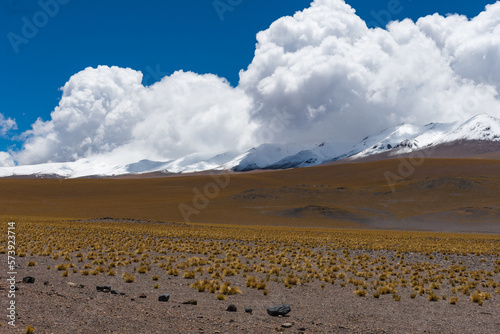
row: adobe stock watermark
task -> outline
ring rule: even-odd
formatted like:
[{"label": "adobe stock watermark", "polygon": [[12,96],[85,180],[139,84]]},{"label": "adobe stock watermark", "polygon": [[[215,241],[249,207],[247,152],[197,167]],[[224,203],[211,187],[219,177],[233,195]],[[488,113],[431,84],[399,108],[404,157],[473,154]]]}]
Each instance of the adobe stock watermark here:
[{"label": "adobe stock watermark", "polygon": [[[384,176],[392,192],[396,191],[395,184],[409,178],[413,175],[417,168],[423,165],[426,159],[434,153],[436,146],[431,146],[423,149],[411,152],[407,158],[398,158],[400,162],[397,170],[397,174],[390,171],[385,171]],[[463,100],[453,106],[453,112],[457,114],[462,114],[465,112],[473,112],[478,110],[482,101],[492,97],[496,91],[494,87],[500,87],[500,82],[494,80],[493,76],[491,73],[487,79],[481,76],[479,78],[479,82],[483,82],[474,92]]]},{"label": "adobe stock watermark", "polygon": [[6,278],[8,290],[7,296],[8,298],[7,317],[9,326],[16,327],[16,314],[17,316],[16,307],[16,280],[17,274],[16,270],[17,266],[16,264],[17,258],[16,231],[16,222],[8,222],[7,231],[8,246],[7,259],[7,278]]},{"label": "adobe stock watermark", "polygon": [[50,19],[55,17],[59,12],[62,5],[68,4],[71,0],[41,0],[37,2],[40,10],[34,13],[32,17],[30,18],[23,16],[21,20],[22,22],[20,33],[10,32],[6,36],[16,54],[20,53],[20,46],[28,44],[30,40],[36,37],[41,29],[49,23]]},{"label": "adobe stock watermark", "polygon": [[481,84],[478,88],[474,90],[474,94],[469,95],[462,102],[457,102],[454,106],[454,112],[459,113],[465,112],[469,112],[480,109],[481,102],[495,95],[495,87],[500,90],[500,82],[494,80],[493,75],[494,74],[490,74],[486,80],[483,76],[479,76],[478,80]]},{"label": "adobe stock watermark", "polygon": [[240,4],[244,1],[242,0],[214,0],[212,4],[221,22],[225,21],[225,14],[228,12],[233,12],[237,6],[242,5]]},{"label": "adobe stock watermark", "polygon": [[432,146],[425,149],[411,152],[407,158],[397,158],[400,162],[398,166],[397,174],[387,170],[384,174],[386,181],[392,192],[396,191],[395,185],[399,182],[401,182],[411,177],[415,172],[417,167],[422,166],[427,158],[434,152],[435,148],[436,147]]},{"label": "adobe stock watermark", "polygon": [[370,10],[370,14],[374,20],[367,23],[367,27],[373,27],[378,26],[385,27],[389,22],[393,21],[393,16],[401,13],[404,9],[403,5],[402,5],[400,0],[388,0],[386,9],[378,10],[380,11]]},{"label": "adobe stock watermark", "polygon": [[155,68],[154,69],[150,66],[149,65],[146,67],[143,79],[143,85],[148,86],[156,82],[161,81],[162,78],[169,75],[168,73],[162,72],[160,68],[160,64],[156,64]]},{"label": "adobe stock watermark", "polygon": [[277,135],[286,129],[290,123],[290,119],[293,117],[290,114],[273,110],[273,115],[269,120],[265,120],[265,126],[261,127],[260,131],[256,135],[256,142],[260,144],[268,143],[272,143]]},{"label": "adobe stock watermark", "polygon": [[191,216],[197,216],[210,205],[210,201],[219,196],[221,190],[229,186],[230,182],[230,175],[228,171],[224,171],[220,173],[211,172],[209,174],[212,180],[211,182],[207,182],[201,189],[196,187],[192,189],[194,195],[191,204],[180,203],[178,207],[184,222],[189,223],[191,222]]}]

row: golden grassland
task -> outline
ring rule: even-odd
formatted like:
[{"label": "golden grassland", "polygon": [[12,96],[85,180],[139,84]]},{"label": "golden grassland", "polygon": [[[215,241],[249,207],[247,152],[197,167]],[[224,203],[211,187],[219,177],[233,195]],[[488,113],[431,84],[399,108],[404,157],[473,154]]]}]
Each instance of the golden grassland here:
[{"label": "golden grassland", "polygon": [[[469,301],[481,305],[489,301],[495,293],[500,293],[500,236],[494,235],[456,234],[370,230],[358,230],[316,229],[231,225],[185,224],[138,221],[121,222],[107,221],[80,221],[48,218],[2,217],[4,221],[16,220],[17,256],[26,258],[28,266],[37,266],[37,258],[50,257],[58,264],[46,269],[59,272],[62,277],[97,275],[121,276],[124,281],[133,284],[138,276],[149,277],[153,285],[160,277],[150,273],[153,266],[161,269],[162,275],[183,277],[198,292],[213,293],[216,298],[223,300],[229,295],[245,294],[245,289],[255,289],[269,294],[269,282],[276,282],[294,290],[300,285],[316,282],[324,289],[334,286],[350,290],[362,298],[377,298],[390,293],[395,303],[404,298],[414,298],[418,295],[429,301],[445,300],[451,304]],[[0,254],[7,251],[6,227],[4,223],[0,237]],[[231,280],[238,276],[247,281],[243,289],[231,285]]]}]

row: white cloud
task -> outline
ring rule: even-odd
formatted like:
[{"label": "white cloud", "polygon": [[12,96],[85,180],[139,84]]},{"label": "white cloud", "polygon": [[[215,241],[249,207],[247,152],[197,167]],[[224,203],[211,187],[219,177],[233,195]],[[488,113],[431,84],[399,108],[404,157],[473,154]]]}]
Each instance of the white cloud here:
[{"label": "white cloud", "polygon": [[[12,156],[21,164],[66,161],[95,156],[113,161],[130,162],[142,159],[172,159],[196,152],[218,153],[264,142],[308,142],[328,139],[351,144],[367,135],[400,122],[427,123],[433,121],[461,121],[483,111],[500,118],[500,2],[489,6],[473,20],[457,14],[445,17],[438,15],[428,16],[416,21],[391,22],[386,29],[369,29],[352,8],[340,0],[316,0],[306,9],[290,17],[282,17],[257,35],[258,42],[254,58],[248,69],[240,73],[240,85],[235,89],[224,80],[214,75],[200,75],[189,72],[176,72],[150,87],[141,85],[142,73],[129,69],[101,66],[96,69],[89,68],[73,76],[63,88],[63,97],[48,121],[38,120],[27,134],[23,149]],[[9,121],[0,117],[0,133],[8,131]],[[11,163],[4,155],[5,164]]]},{"label": "white cloud", "polygon": [[0,167],[11,167],[15,166],[15,163],[11,155],[12,154],[10,154],[6,152],[1,152],[0,150]]},{"label": "white cloud", "polygon": [[437,15],[422,18],[416,24],[410,20],[390,23],[386,29],[369,29],[350,6],[339,0],[316,0],[311,7],[290,17],[281,18],[272,24],[270,28],[257,35],[258,43],[254,58],[247,70],[240,73],[240,86],[258,102],[252,116],[261,123],[261,131],[266,131],[266,125],[271,121],[284,124],[275,133],[274,140],[283,142],[321,140],[329,137],[338,141],[353,141],[396,123],[463,120],[483,111],[500,117],[500,102],[498,98],[500,75],[500,33],[500,2],[487,7],[486,11],[472,20],[459,16],[444,17]]},{"label": "white cloud", "polygon": [[4,115],[0,113],[0,136],[5,136],[10,130],[14,130],[17,129],[17,126],[16,121],[10,118],[5,118],[5,116]]},{"label": "white cloud", "polygon": [[131,162],[146,158],[153,159],[171,159],[199,151],[212,151],[217,152],[234,149],[241,149],[242,142],[246,137],[246,129],[250,130],[247,110],[250,106],[250,100],[241,90],[232,88],[225,80],[213,75],[199,75],[189,72],[177,72],[150,87],[145,87],[141,84],[142,76],[141,72],[115,67],[100,66],[96,69],[88,68],[72,76],[63,88],[63,95],[59,105],[52,113],[49,121],[38,120],[26,134],[26,140],[23,150],[16,155],[16,159],[22,164],[71,161],[86,157],[110,155],[114,162]]}]

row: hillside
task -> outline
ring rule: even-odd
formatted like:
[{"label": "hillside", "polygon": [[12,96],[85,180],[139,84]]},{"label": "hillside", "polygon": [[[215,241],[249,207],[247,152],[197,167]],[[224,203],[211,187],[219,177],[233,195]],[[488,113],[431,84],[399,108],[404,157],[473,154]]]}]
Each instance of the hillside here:
[{"label": "hillside", "polygon": [[[459,159],[427,159],[422,166],[402,166],[400,160],[385,160],[372,162],[330,165],[279,171],[219,174],[217,188],[213,176],[207,174],[131,179],[0,179],[0,213],[9,216],[29,216],[91,218],[111,217],[173,221],[269,225],[406,229],[415,230],[500,232],[500,160]],[[204,193],[208,194],[208,203],[199,195]]]}]

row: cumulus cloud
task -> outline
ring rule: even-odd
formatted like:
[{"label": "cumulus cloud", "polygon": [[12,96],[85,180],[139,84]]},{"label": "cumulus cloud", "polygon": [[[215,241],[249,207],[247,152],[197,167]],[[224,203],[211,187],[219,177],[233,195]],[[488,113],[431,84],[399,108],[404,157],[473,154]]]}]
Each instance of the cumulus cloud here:
[{"label": "cumulus cloud", "polygon": [[257,109],[252,111],[252,117],[263,125],[259,130],[268,133],[265,124],[284,124],[275,131],[274,141],[301,141],[322,140],[328,137],[338,141],[354,141],[365,135],[397,123],[406,122],[426,123],[432,121],[460,121],[483,111],[500,116],[499,84],[500,80],[500,29],[500,2],[487,7],[485,11],[472,20],[456,15],[444,17],[437,14],[422,18],[415,23],[408,19],[401,22],[392,22],[384,29],[369,29],[350,6],[339,0],[316,0],[309,8],[290,17],[283,17],[257,35],[258,43],[254,58],[247,70],[240,73],[240,85],[256,102]]},{"label": "cumulus cloud", "polygon": [[[63,96],[48,121],[38,120],[25,135],[24,148],[13,156],[21,164],[76,160],[80,158],[97,156],[123,162],[131,162],[143,159],[173,159],[195,152],[219,152],[242,149],[265,142],[310,142],[327,140],[350,144],[369,134],[402,122],[420,123],[462,121],[482,111],[500,118],[500,2],[487,6],[484,12],[471,19],[458,15],[441,16],[437,14],[412,21],[391,22],[385,29],[370,29],[343,0],[315,0],[310,7],[290,17],[279,18],[266,30],[258,33],[255,55],[247,69],[240,72],[240,85],[233,89],[224,78],[179,71],[150,86],[142,86],[142,73],[129,69],[103,66],[87,69],[74,75],[62,89]],[[10,119],[0,118],[0,133],[8,131]],[[12,163],[7,158],[0,156],[6,164]]]},{"label": "cumulus cloud", "polygon": [[142,86],[142,72],[115,67],[100,66],[96,68],[88,68],[72,76],[62,89],[63,95],[58,107],[51,113],[51,120],[47,121],[38,120],[29,131],[25,133],[26,140],[23,150],[16,155],[16,159],[22,164],[71,161],[86,157],[105,156],[112,157],[112,161],[124,163],[146,158],[153,159],[172,159],[198,151],[211,152],[239,149],[246,137],[245,133],[251,129],[247,108],[250,108],[250,100],[241,90],[232,88],[227,81],[214,75],[200,75],[189,72],[177,72],[148,87]]},{"label": "cumulus cloud", "polygon": [[10,130],[14,130],[17,129],[17,126],[16,121],[10,118],[5,118],[5,116],[4,115],[0,113],[0,136],[5,136]]}]

